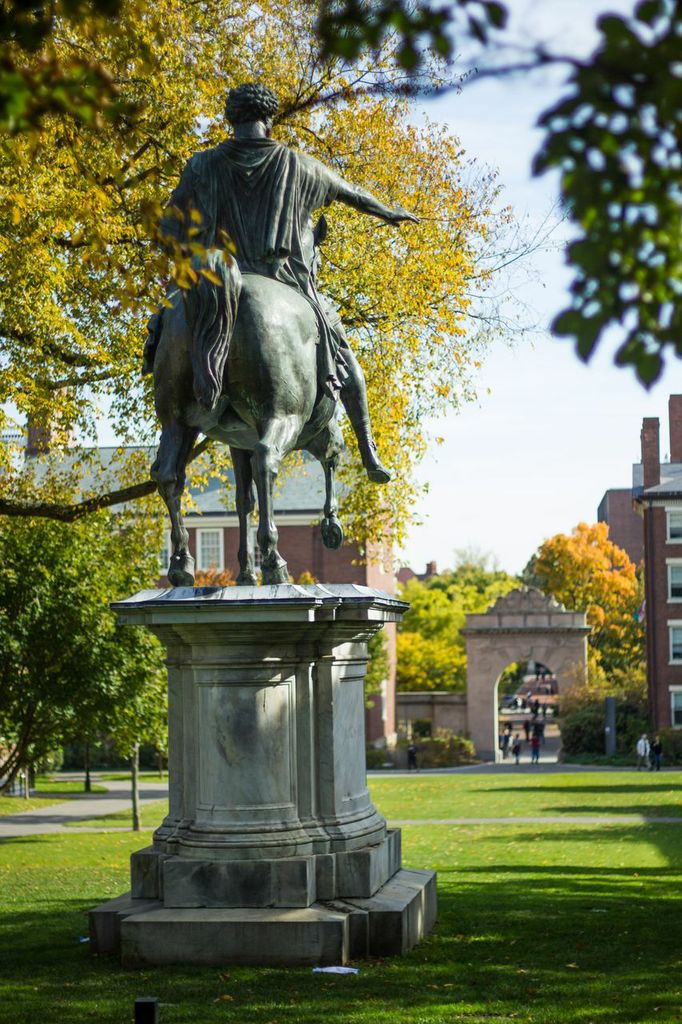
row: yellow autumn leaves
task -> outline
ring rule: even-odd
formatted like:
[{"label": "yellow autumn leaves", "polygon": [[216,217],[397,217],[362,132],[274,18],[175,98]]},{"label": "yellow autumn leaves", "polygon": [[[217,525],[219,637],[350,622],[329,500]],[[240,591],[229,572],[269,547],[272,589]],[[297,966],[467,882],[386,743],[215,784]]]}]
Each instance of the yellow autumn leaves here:
[{"label": "yellow autumn leaves", "polygon": [[497,185],[491,176],[471,177],[457,139],[441,126],[428,122],[390,90],[397,74],[382,54],[350,72],[340,64],[320,65],[312,27],[315,11],[303,0],[288,5],[215,1],[189,5],[180,0],[160,0],[152,6],[124,5],[121,22],[110,35],[80,36],[72,25],[60,26],[55,45],[66,53],[76,50],[111,67],[120,95],[137,108],[137,115],[96,130],[56,115],[46,119],[41,135],[1,140],[0,147],[0,329],[5,357],[0,366],[0,399],[24,415],[58,420],[70,445],[93,443],[103,412],[123,444],[152,443],[156,431],[148,386],[138,375],[146,320],[159,304],[174,261],[153,242],[159,216],[190,153],[221,140],[227,131],[221,114],[227,89],[243,80],[260,79],[278,91],[283,111],[274,136],[317,156],[349,180],[419,215],[420,223],[391,227],[339,205],[328,210],[329,234],[322,253],[321,288],[338,304],[352,342],[365,370],[378,444],[395,477],[391,488],[367,487],[357,459],[345,468],[346,482],[354,487],[345,508],[349,532],[361,541],[403,534],[415,501],[414,469],[425,448],[424,420],[473,397],[472,372],[487,338],[472,331],[468,314],[471,293],[486,289],[485,253],[508,215],[492,213]]}]

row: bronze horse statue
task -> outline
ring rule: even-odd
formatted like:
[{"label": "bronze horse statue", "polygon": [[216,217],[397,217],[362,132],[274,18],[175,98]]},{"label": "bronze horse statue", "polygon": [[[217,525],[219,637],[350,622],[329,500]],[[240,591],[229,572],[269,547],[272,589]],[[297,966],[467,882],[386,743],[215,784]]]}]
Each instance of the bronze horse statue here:
[{"label": "bronze horse statue", "polygon": [[[297,152],[270,138],[278,101],[273,91],[258,83],[245,83],[229,92],[225,113],[235,137],[191,157],[171,198],[165,230],[194,252],[195,285],[170,293],[168,306],[155,318],[145,350],[145,372],[153,368],[156,408],[163,430],[152,474],[171,516],[172,556],[167,578],[173,586],[193,585],[194,567],[181,514],[187,460],[200,433],[229,445],[232,456],[240,531],[238,584],[256,583],[253,553],[249,548],[247,518],[254,507],[254,484],[258,495],[259,523],[257,534],[264,585],[288,582],[287,567],[277,548],[278,536],[273,514],[273,487],[283,458],[295,449],[305,449],[320,461],[325,471],[326,493],[322,531],[325,546],[338,549],[344,538],[337,514],[335,473],[344,445],[338,418],[339,397],[350,419],[369,480],[386,484],[391,475],[379,460],[372,435],[364,377],[336,314],[316,291],[316,253],[327,227],[323,217],[312,229],[313,212],[338,201],[392,225],[418,219],[400,206],[390,207],[312,157]],[[218,241],[228,237],[238,257],[225,253]]]},{"label": "bronze horse statue", "polygon": [[[258,496],[259,516],[257,540],[262,556],[262,584],[288,583],[287,565],[277,549],[278,534],[274,519],[273,488],[283,458],[292,451],[305,449],[319,460],[324,470],[326,490],[322,534],[324,545],[335,550],[343,543],[343,531],[339,521],[335,477],[339,457],[345,447],[338,416],[338,403],[318,386],[317,353],[318,323],[314,310],[304,296],[279,281],[256,274],[240,274],[235,262],[228,264],[220,253],[211,254],[213,271],[228,279],[240,275],[241,284],[219,399],[211,411],[195,397],[193,386],[193,296],[178,289],[171,298],[172,307],[164,310],[159,341],[154,360],[155,405],[162,429],[158,453],[151,472],[170,514],[172,553],[168,576],[172,586],[193,586],[195,564],[188,547],[188,534],[182,519],[181,500],[185,485],[187,460],[200,433],[229,445],[234,471],[240,536],[238,585],[257,583],[247,518],[254,508],[254,484]],[[215,301],[216,331],[230,331],[227,302]]]}]

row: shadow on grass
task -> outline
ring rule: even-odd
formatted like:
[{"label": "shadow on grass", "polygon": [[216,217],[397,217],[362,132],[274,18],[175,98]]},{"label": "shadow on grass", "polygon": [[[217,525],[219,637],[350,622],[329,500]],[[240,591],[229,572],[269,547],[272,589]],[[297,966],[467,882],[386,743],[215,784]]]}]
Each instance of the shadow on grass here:
[{"label": "shadow on grass", "polygon": [[[625,794],[642,793],[649,794],[659,792],[669,794],[671,790],[679,790],[682,795],[682,783],[656,783],[644,784],[640,783],[609,785],[566,785],[552,784],[552,775],[544,776],[549,782],[545,785],[494,786],[482,787],[477,792],[511,793],[518,795],[521,791],[530,793],[535,792],[545,795],[553,791],[559,793],[567,793],[572,795],[587,794],[603,795],[608,794]],[[633,776],[637,778],[637,773],[633,771]]]},{"label": "shadow on grass", "polygon": [[[596,828],[549,826],[544,830],[541,825],[532,829],[515,829],[514,838],[515,843],[535,844],[538,852],[538,864],[509,864],[505,867],[499,863],[469,867],[448,866],[437,870],[461,874],[511,871],[518,874],[617,877],[668,877],[682,872],[682,826],[645,824],[637,826],[603,825]],[[667,863],[667,867],[589,866],[593,851],[599,847],[606,852],[605,859],[618,863],[618,849],[624,845],[643,841],[654,847]],[[544,842],[559,845],[563,843],[578,844],[585,847],[585,866],[556,863],[550,866],[539,862],[546,858],[542,848]],[[502,832],[486,834],[486,844],[509,848],[509,837]]]},{"label": "shadow on grass", "polygon": [[[12,1024],[51,1019],[63,1024],[86,1021],[119,1024],[131,1018],[134,998],[151,993],[161,998],[163,1024],[228,1022],[314,1024],[327,1019],[343,1024],[387,1024],[407,1020],[436,1024],[459,1019],[503,1021],[511,1016],[531,1024],[622,1024],[653,1020],[663,1024],[679,1019],[680,988],[677,979],[682,939],[678,873],[669,869],[566,866],[519,866],[509,863],[487,867],[478,865],[443,872],[440,877],[439,922],[435,934],[404,958],[363,963],[359,977],[315,976],[309,968],[172,968],[123,971],[113,958],[91,957],[78,938],[86,933],[86,911],[93,902],[70,898],[43,899],[33,893],[34,905],[1,917],[2,989],[11,993]],[[632,892],[635,873],[640,890]],[[594,833],[603,842],[604,829]]]}]

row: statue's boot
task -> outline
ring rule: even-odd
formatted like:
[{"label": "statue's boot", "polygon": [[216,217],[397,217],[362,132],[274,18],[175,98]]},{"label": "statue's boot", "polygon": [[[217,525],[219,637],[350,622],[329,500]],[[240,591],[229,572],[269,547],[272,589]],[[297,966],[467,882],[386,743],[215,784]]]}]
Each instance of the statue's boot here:
[{"label": "statue's boot", "polygon": [[341,401],[347,413],[356,436],[363,465],[371,482],[383,484],[390,482],[391,474],[379,459],[372,432],[364,374],[355,356],[346,341],[343,347],[344,374],[340,394]]},{"label": "statue's boot", "polygon": [[389,482],[391,478],[391,472],[383,465],[378,456],[376,445],[370,433],[369,435],[358,441],[363,464],[369,480],[378,484],[384,484]]}]

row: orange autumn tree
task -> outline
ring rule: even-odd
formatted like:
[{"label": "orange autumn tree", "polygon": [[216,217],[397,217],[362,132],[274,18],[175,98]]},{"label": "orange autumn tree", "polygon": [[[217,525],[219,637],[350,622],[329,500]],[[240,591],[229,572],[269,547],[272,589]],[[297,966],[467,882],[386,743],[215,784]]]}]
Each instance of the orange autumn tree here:
[{"label": "orange autumn tree", "polygon": [[[162,280],[174,270],[153,240],[154,224],[191,153],[219,142],[227,133],[222,114],[227,89],[242,81],[259,79],[276,90],[283,106],[274,137],[311,153],[385,201],[415,210],[421,222],[394,230],[345,208],[329,209],[329,234],[322,253],[321,287],[337,302],[366,374],[380,452],[395,474],[391,488],[371,488],[354,458],[343,467],[348,496],[343,518],[348,534],[361,542],[386,534],[400,541],[416,505],[415,468],[427,445],[427,421],[474,396],[473,374],[493,330],[480,303],[504,244],[508,212],[494,212],[497,187],[493,176],[475,172],[451,132],[413,115],[399,90],[404,77],[385,48],[351,71],[342,61],[320,62],[315,32],[316,9],[307,0],[246,2],[159,0],[153,4],[122,2],[117,22],[93,35],[64,18],[52,35],[56,58],[78,53],[110,69],[120,98],[135,114],[95,127],[55,111],[44,115],[40,133],[0,138],[0,252],[3,286],[0,296],[0,430],[29,419],[50,424],[56,472],[28,481],[11,445],[0,445],[0,513],[70,519],[122,499],[131,500],[148,490],[148,456],[134,447],[154,444],[157,432],[149,380],[139,376],[145,323],[163,296]],[[119,444],[116,479],[106,479],[88,456],[104,414]],[[191,466],[195,484],[227,460],[226,449],[214,444]],[[67,480],[58,475],[63,452],[75,470]],[[88,506],[78,505],[86,479]]]},{"label": "orange autumn tree", "polygon": [[543,542],[524,570],[524,581],[551,595],[569,610],[586,611],[591,631],[588,640],[593,659],[607,675],[616,670],[636,669],[644,659],[644,630],[638,614],[643,600],[643,585],[635,565],[624,550],[610,540],[608,524],[600,522],[593,524],[579,523],[570,535],[558,534]]}]

